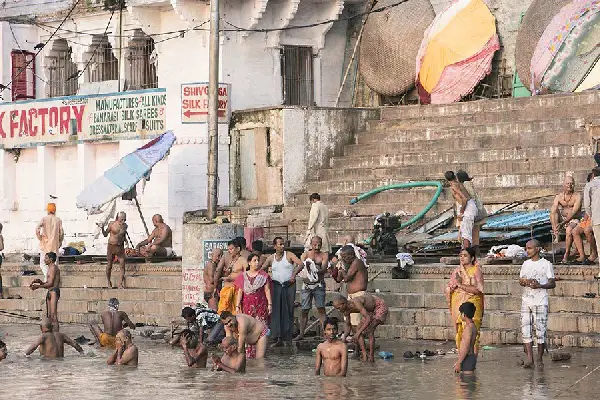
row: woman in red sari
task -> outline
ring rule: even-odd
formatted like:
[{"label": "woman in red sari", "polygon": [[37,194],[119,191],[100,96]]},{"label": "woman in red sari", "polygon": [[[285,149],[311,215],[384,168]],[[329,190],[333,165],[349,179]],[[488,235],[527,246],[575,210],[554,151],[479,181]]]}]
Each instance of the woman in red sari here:
[{"label": "woman in red sari", "polygon": [[236,312],[246,314],[256,318],[263,322],[268,326],[272,309],[271,286],[271,278],[266,272],[261,270],[259,264],[260,256],[256,254],[251,254],[248,258],[249,270],[242,273],[237,276],[235,283],[237,290],[237,303]]}]

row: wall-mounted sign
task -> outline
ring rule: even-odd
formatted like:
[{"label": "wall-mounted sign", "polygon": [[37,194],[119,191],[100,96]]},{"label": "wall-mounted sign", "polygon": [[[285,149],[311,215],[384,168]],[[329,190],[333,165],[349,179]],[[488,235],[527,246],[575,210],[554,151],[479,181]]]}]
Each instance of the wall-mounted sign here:
[{"label": "wall-mounted sign", "polygon": [[[208,123],[208,82],[202,83],[187,83],[181,85],[181,117],[182,123]],[[219,83],[219,99],[218,122],[224,124],[229,122],[230,114],[230,104],[229,100],[230,94],[230,84]]]},{"label": "wall-mounted sign", "polygon": [[0,144],[5,148],[27,147],[46,144],[74,141],[116,140],[150,138],[160,135],[166,131],[166,89],[150,89],[144,90],[107,94],[63,97],[3,103],[0,104]]}]

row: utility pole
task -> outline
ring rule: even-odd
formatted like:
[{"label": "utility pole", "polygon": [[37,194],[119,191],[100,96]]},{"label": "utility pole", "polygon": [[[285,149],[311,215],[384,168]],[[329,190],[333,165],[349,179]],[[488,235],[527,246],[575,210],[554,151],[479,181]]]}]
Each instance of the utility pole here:
[{"label": "utility pole", "polygon": [[207,216],[209,220],[215,219],[217,215],[218,193],[218,102],[219,76],[219,48],[220,44],[219,31],[220,16],[219,7],[219,0],[210,0],[211,11],[210,12],[210,31],[209,54],[209,81],[208,124],[209,145],[208,156],[208,168],[207,179],[208,183]]}]

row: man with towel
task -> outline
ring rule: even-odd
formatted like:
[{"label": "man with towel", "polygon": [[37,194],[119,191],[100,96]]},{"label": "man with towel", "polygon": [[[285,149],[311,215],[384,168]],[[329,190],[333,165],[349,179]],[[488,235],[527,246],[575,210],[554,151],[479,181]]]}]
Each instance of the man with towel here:
[{"label": "man with towel", "polygon": [[[64,233],[61,219],[56,216],[56,203],[48,203],[46,209],[48,214],[44,217],[36,227],[36,236],[40,242],[40,268],[44,276],[44,280],[47,280],[48,268],[44,261],[47,253],[51,252],[58,254],[64,238]],[[55,264],[58,265],[59,261],[57,257]]]}]

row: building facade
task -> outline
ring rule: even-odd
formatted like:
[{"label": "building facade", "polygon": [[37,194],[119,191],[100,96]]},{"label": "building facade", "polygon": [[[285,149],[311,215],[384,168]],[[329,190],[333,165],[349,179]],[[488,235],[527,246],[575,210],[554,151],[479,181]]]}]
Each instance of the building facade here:
[{"label": "building facade", "polygon": [[[209,2],[193,0],[129,0],[123,9],[113,5],[114,11],[95,1],[68,1],[17,0],[8,2],[0,12],[0,81],[3,85],[0,106],[0,141],[5,150],[0,153],[0,221],[3,225],[7,252],[37,251],[34,229],[50,196],[54,196],[66,231],[66,242],[84,240],[88,248],[96,243],[95,253],[103,251],[103,239],[94,240],[96,218],[76,208],[76,197],[81,191],[120,159],[166,129],[175,131],[177,140],[168,157],[154,167],[149,181],[137,185],[138,198],[148,225],[153,214],[160,213],[174,230],[174,249],[181,255],[181,233],[183,212],[205,208],[206,202],[206,173],[208,144],[207,125],[201,122],[204,97],[194,99],[192,92],[202,92],[202,85],[187,85],[208,81]],[[229,138],[226,111],[283,105],[333,106],[336,102],[350,41],[347,17],[363,10],[366,1],[320,0],[222,0],[221,66],[220,78],[228,90],[222,97],[225,118],[219,129],[219,205],[229,205]],[[116,209],[127,211],[132,240],[136,243],[146,235],[133,201],[119,200]],[[285,30],[290,26],[318,24],[309,28]]]}]

